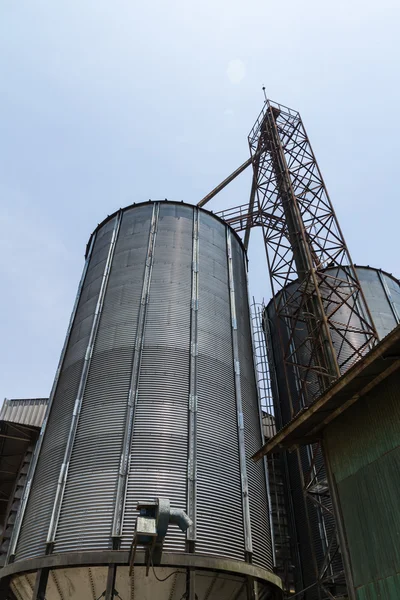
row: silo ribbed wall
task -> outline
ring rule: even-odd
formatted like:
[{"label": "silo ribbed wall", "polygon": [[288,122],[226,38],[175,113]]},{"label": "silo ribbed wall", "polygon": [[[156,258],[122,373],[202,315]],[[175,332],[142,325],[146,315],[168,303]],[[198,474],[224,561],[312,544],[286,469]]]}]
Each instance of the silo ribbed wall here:
[{"label": "silo ribbed wall", "polygon": [[57,388],[56,397],[48,419],[48,423],[25,515],[22,524],[18,547],[18,558],[28,558],[45,554],[46,541],[59,477],[70,427],[72,414],[77,396],[83,365],[91,330],[115,220],[106,223],[96,238],[92,256],[82,289]]},{"label": "silo ribbed wall", "polygon": [[[243,560],[252,552],[254,565],[272,567],[264,466],[249,459],[261,444],[261,429],[253,363],[244,250],[238,237],[218,217],[189,205],[163,202],[141,204],[124,209],[101,224],[92,236],[85,273],[64,354],[37,463],[26,494],[26,508],[21,514],[21,529],[15,540],[15,561],[44,555],[46,551],[59,552],[111,549],[117,537],[123,550],[131,547],[138,501],[168,496],[173,506],[191,512],[195,517],[195,552]],[[170,526],[163,551],[188,551],[187,535]],[[192,477],[187,453],[195,448],[195,466]],[[195,490],[195,508],[188,499],[188,488]]]}]

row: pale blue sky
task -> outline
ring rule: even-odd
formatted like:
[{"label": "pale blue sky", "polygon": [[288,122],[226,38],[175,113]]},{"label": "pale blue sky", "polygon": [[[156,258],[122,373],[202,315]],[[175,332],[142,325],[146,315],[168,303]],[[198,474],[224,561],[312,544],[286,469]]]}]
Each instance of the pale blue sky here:
[{"label": "pale blue sky", "polygon": [[[195,203],[248,157],[247,135],[262,106],[262,84],[272,99],[300,110],[355,263],[379,266],[399,276],[398,243],[399,231],[398,170],[400,127],[399,34],[400,6],[397,0],[338,0],[329,3],[318,0],[240,0],[169,1],[105,0],[2,0],[0,7],[0,62],[2,89],[0,96],[0,204],[1,238],[0,262],[2,289],[0,300],[0,397],[45,396],[49,393],[83,264],[83,255],[89,234],[106,215],[132,202],[166,197]],[[250,290],[258,299],[270,297],[260,236],[254,236],[250,252]],[[208,205],[213,211],[247,202],[251,179],[248,171]]]}]

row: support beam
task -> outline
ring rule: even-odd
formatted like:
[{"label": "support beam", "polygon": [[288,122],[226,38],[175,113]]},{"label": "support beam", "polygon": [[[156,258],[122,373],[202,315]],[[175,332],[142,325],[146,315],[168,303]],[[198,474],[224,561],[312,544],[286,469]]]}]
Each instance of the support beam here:
[{"label": "support beam", "polygon": [[[269,453],[279,451],[279,449],[284,447],[289,448],[299,444],[309,444],[320,435],[320,430],[345,410],[357,401],[364,395],[370,391],[387,377],[400,368],[400,360],[396,360],[388,367],[371,379],[368,384],[344,401],[337,408],[329,408],[329,401],[335,397],[342,390],[358,376],[361,378],[364,370],[373,363],[377,356],[382,355],[387,345],[390,345],[390,339],[383,342],[377,347],[377,351],[373,351],[357,364],[353,368],[350,372],[341,377],[337,384],[333,387],[310,407],[299,415],[262,446],[252,457],[256,462]],[[321,418],[320,422],[313,427],[310,426],[306,435],[296,436],[296,429],[307,422],[318,412],[322,413],[325,412],[329,413],[325,418]],[[400,338],[400,331],[397,332]]]},{"label": "support beam", "polygon": [[252,156],[230,175],[217,186],[197,204],[198,207],[202,207],[208,202],[223,189],[249,166],[251,165],[254,159],[254,156]]},{"label": "support beam", "polygon": [[14,436],[6,434],[0,434],[0,438],[10,439],[19,441],[30,442],[31,440],[31,438],[27,437],[28,438],[18,436]]},{"label": "support beam", "polygon": [[[257,194],[258,184],[257,186],[260,160],[260,156],[262,148],[263,141],[261,135],[258,141],[256,153],[252,156],[253,160],[253,172],[252,185],[250,194],[249,205],[249,215],[253,214],[255,199]],[[250,235],[252,224],[250,217],[247,222],[245,233],[244,242],[244,246],[247,253],[248,248]],[[250,152],[252,151],[251,144],[250,146]]]},{"label": "support beam", "polygon": [[113,564],[108,567],[107,579],[105,595],[105,600],[113,600],[114,598],[115,585],[117,565]]},{"label": "support beam", "polygon": [[46,591],[49,574],[49,568],[43,568],[38,570],[36,578],[34,590],[33,591],[32,600],[46,600]]},{"label": "support beam", "polygon": [[[251,215],[253,211],[256,192],[257,186],[256,178],[254,174],[253,178],[251,191],[249,203],[249,215]],[[253,225],[249,216],[247,222],[244,239],[244,245],[246,252],[248,249],[251,229]]]},{"label": "support beam", "polygon": [[0,580],[0,598],[4,599],[5,600],[17,600],[17,598],[11,588],[11,576],[7,576],[9,577],[5,577]]},{"label": "support beam", "polygon": [[186,596],[187,600],[196,600],[197,596],[196,594],[195,575],[196,573],[194,569],[190,568],[187,569],[186,584]]}]

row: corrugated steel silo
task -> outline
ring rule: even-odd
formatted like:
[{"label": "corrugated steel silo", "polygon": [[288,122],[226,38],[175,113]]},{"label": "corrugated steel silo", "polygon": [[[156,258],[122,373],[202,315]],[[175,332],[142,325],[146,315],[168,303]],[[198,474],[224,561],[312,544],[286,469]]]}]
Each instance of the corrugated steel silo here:
[{"label": "corrugated steel silo", "polygon": [[[314,551],[317,564],[322,564],[327,545],[327,541],[334,526],[333,516],[327,511],[332,510],[329,498],[320,500],[322,504],[326,502],[326,510],[316,504],[305,506],[304,500],[302,474],[309,472],[313,459],[309,446],[302,446],[297,453],[285,453],[281,458],[285,462],[289,480],[286,485],[291,497],[294,519],[292,535],[295,544],[298,548],[301,561],[301,568],[297,570],[298,580],[297,585],[299,590],[313,585],[316,579],[312,557]],[[268,355],[277,429],[281,428],[292,419],[294,415],[303,408],[301,395],[297,392],[295,367],[287,367],[291,400],[287,392],[285,371],[282,360],[282,347],[289,343],[288,332],[284,322],[276,316],[273,298],[266,308],[264,314],[264,327],[267,337]],[[357,265],[356,271],[380,340],[386,336],[400,321],[400,282],[395,278],[384,271]],[[343,355],[347,344],[358,344],[360,337],[351,339],[351,331],[345,340],[333,337],[334,347],[339,348]],[[314,469],[322,486],[326,484],[325,466],[319,453]],[[293,296],[296,292],[299,282],[295,281],[278,293]],[[318,599],[318,589],[313,587],[304,594],[307,600]],[[304,345],[301,352],[296,353],[297,360],[302,364],[307,364],[309,356],[304,355]],[[337,321],[346,322],[346,306],[342,306]],[[310,533],[308,529],[306,511],[307,509],[311,526],[312,548],[310,542]],[[305,327],[299,322],[297,331],[299,340],[302,328],[306,336]],[[333,269],[334,276],[341,277],[340,269]],[[361,324],[354,323],[357,329]],[[352,365],[347,364],[344,370]],[[341,560],[338,555],[335,560]]]},{"label": "corrugated steel silo", "polygon": [[[161,497],[169,498],[173,506],[187,511],[194,522],[186,534],[171,526],[165,539],[162,573],[176,573],[162,587],[151,573],[144,578],[143,567],[135,566],[137,598],[182,598],[190,580],[196,574],[196,592],[199,598],[247,598],[257,584],[261,598],[272,597],[280,587],[273,573],[264,467],[249,458],[261,445],[261,426],[253,362],[246,277],[246,258],[240,239],[223,221],[208,212],[183,203],[152,202],[130,206],[106,219],[91,236],[87,251],[86,263],[50,400],[51,405],[35,457],[10,547],[9,562],[2,575],[11,575],[22,600],[27,599],[22,572],[57,566],[59,571],[52,570],[45,598],[51,600],[54,589],[70,590],[68,598],[78,600],[102,594],[108,570],[98,564],[119,564],[115,586],[124,600],[133,589],[126,565],[137,515],[136,502]],[[145,560],[139,552],[138,565]]]}]

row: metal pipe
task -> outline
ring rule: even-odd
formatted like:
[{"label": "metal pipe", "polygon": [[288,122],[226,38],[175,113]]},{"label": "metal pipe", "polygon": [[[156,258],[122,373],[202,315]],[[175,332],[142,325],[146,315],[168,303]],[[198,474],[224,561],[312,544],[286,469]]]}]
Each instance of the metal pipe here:
[{"label": "metal pipe", "polygon": [[225,179],[208,194],[204,198],[198,202],[197,206],[202,207],[230,183],[248,167],[253,162],[255,155],[251,157]]},{"label": "metal pipe", "polygon": [[178,525],[182,532],[186,532],[192,525],[192,521],[183,509],[177,508],[170,508],[170,512],[169,521],[170,523]]},{"label": "metal pipe", "polygon": [[[257,146],[257,150],[253,156],[253,173],[252,184],[249,203],[249,216],[253,212],[255,199],[257,192],[257,184],[258,178],[259,162],[262,144],[262,137],[260,136]],[[249,242],[251,229],[252,225],[249,217],[247,222],[244,239],[244,246],[247,253]],[[250,153],[251,151],[251,145],[250,147]]]},{"label": "metal pipe", "polygon": [[199,226],[200,212],[198,208],[194,208],[193,221],[192,266],[191,313],[190,338],[190,356],[189,379],[189,406],[188,429],[188,483],[187,506],[188,514],[192,522],[187,534],[187,540],[194,542],[197,536],[196,525],[197,499],[197,386],[197,365],[198,343],[198,309],[199,287]]}]

